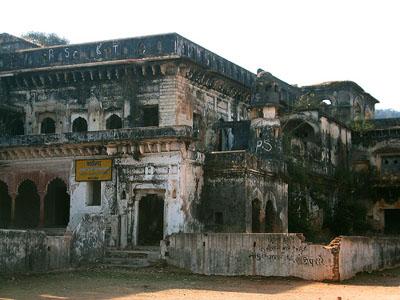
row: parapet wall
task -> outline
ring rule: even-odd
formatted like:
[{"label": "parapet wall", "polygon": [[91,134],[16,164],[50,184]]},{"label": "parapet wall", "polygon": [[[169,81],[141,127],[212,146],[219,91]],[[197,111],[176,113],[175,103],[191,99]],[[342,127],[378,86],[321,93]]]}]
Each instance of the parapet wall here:
[{"label": "parapet wall", "polygon": [[343,280],[348,279],[356,275],[356,273],[363,272],[370,272],[376,270],[381,270],[394,267],[400,265],[400,237],[372,237],[374,238],[358,236],[350,237],[345,236],[340,238],[339,267],[340,279]]},{"label": "parapet wall", "polygon": [[395,266],[400,264],[400,238],[337,237],[328,246],[306,243],[302,234],[271,234],[211,233],[209,234],[175,234],[167,238],[165,255],[168,263],[190,270],[195,273],[210,275],[243,275],[280,276],[284,277],[293,276],[309,280],[321,281],[325,280],[336,281],[351,278],[358,272],[378,270]]},{"label": "parapet wall", "polygon": [[45,232],[36,230],[12,230],[0,229],[0,273],[40,272],[51,270],[64,269],[88,263],[93,263],[104,255],[105,237],[105,226],[104,219],[98,216],[85,216],[77,228],[72,234],[61,236],[48,236]]},{"label": "parapet wall", "polygon": [[188,269],[196,273],[211,275],[245,275],[278,276],[286,277],[293,276],[311,280],[334,280],[334,255],[331,248],[326,246],[307,244],[301,234],[261,234],[225,233],[218,234],[213,233],[209,234],[174,234],[167,239],[168,250],[167,262],[173,265]]}]

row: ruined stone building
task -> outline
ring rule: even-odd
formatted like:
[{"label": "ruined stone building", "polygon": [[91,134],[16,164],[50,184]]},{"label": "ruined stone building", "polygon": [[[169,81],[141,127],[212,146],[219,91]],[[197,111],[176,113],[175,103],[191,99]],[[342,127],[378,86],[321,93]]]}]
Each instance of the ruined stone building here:
[{"label": "ruined stone building", "polygon": [[[179,232],[276,232],[301,231],[317,234],[329,229],[341,217],[348,218],[347,212],[361,212],[360,219],[351,216],[347,230],[366,229],[379,232],[400,232],[399,167],[400,163],[399,120],[374,121],[374,106],[378,101],[353,82],[334,82],[302,87],[291,85],[262,70],[254,74],[177,34],[167,34],[72,45],[41,47],[7,34],[0,34],[0,224],[1,228],[40,229],[50,234],[73,235],[86,230],[99,231],[98,237],[106,246],[124,248],[134,245],[156,244],[167,235]],[[367,186],[368,191],[356,187]]]}]

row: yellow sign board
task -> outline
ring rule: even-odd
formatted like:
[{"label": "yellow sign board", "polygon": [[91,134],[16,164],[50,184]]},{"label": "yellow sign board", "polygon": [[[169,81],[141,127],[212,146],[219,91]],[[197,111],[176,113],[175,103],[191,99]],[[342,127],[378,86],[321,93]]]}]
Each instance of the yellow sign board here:
[{"label": "yellow sign board", "polygon": [[75,181],[108,181],[112,180],[112,159],[98,159],[94,160],[75,160]]}]

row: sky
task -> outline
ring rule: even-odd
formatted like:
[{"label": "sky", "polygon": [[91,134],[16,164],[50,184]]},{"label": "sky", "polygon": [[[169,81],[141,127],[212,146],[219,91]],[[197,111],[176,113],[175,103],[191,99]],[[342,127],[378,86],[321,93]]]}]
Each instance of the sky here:
[{"label": "sky", "polygon": [[1,3],[0,32],[6,32],[17,36],[29,31],[53,32],[65,37],[73,43],[87,42],[172,32],[176,32],[233,62],[255,73],[259,67],[291,84],[306,85],[315,84],[327,81],[350,80],[357,82],[362,88],[380,101],[376,108],[392,108],[400,111],[400,96],[398,92],[400,75],[400,0],[337,0],[333,1],[319,0],[229,0],[143,0],[139,1],[111,0],[106,1],[76,0],[38,0],[34,1],[12,0]]}]

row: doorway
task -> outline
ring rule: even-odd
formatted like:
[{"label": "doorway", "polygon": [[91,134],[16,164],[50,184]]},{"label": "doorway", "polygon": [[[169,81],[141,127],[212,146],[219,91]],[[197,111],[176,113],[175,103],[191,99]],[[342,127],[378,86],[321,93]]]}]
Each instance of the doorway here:
[{"label": "doorway", "polygon": [[138,229],[138,245],[154,246],[158,246],[161,239],[163,239],[164,207],[164,201],[162,197],[156,194],[150,194],[143,196],[139,202],[139,216]]},{"label": "doorway", "polygon": [[255,198],[252,202],[252,233],[260,233],[261,227],[260,217],[261,209],[261,204],[260,200],[256,199]]},{"label": "doorway", "polygon": [[45,212],[45,227],[66,227],[69,221],[70,201],[70,197],[67,191],[67,187],[63,180],[57,178],[50,182],[48,186],[47,193],[44,200]]},{"label": "doorway", "polygon": [[18,228],[35,228],[39,225],[40,211],[40,198],[35,183],[29,180],[25,180],[19,185],[18,192],[17,196],[15,200],[15,226]]},{"label": "doorway", "polygon": [[400,209],[386,209],[384,210],[385,230],[384,228],[385,234],[399,234],[400,232]]},{"label": "doorway", "polygon": [[273,229],[274,223],[274,209],[273,205],[271,201],[268,201],[265,208],[265,232],[270,233],[274,232],[274,227]]}]

